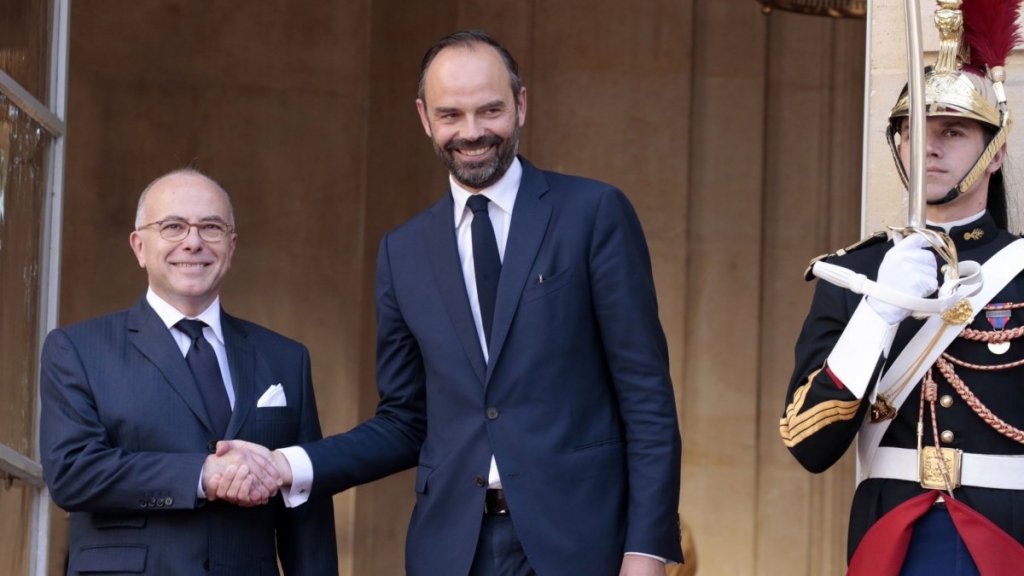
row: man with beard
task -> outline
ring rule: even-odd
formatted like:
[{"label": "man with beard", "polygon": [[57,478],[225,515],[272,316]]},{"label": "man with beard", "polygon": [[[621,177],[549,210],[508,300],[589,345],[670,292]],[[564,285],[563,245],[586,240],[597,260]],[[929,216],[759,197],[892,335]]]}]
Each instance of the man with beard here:
[{"label": "man with beard", "polygon": [[[348,432],[317,442],[268,454],[284,476],[289,506],[320,498],[416,465],[416,503],[408,533],[405,562],[409,576],[664,575],[666,562],[682,562],[677,515],[680,467],[680,441],[666,343],[659,320],[648,247],[636,214],[621,190],[600,182],[540,170],[516,155],[528,101],[512,56],[485,32],[464,30],[440,40],[424,55],[417,107],[425,131],[450,174],[449,188],[438,203],[386,235],[380,246],[376,285],[378,325],[377,375],[380,398],[375,417]],[[224,476],[217,495],[225,495],[232,478]]]}]

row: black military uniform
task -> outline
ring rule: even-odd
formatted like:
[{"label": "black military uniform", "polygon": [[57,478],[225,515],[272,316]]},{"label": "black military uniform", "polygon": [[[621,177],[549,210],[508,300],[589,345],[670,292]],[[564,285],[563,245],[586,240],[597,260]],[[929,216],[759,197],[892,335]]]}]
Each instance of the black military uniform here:
[{"label": "black military uniform", "polygon": [[[779,428],[790,451],[811,472],[825,471],[844,454],[865,422],[873,387],[883,366],[893,362],[924,322],[909,317],[900,324],[887,358],[864,357],[864,362],[877,362],[867,393],[861,401],[829,374],[825,363],[863,297],[820,280],[797,344],[795,368],[787,393],[787,407]],[[975,412],[939,371],[932,367],[937,388],[936,417],[942,447],[958,448],[967,453],[1009,455],[1024,455],[1024,445],[998,432]],[[1008,425],[1024,429],[1024,365],[991,371],[955,366],[955,372],[978,399]],[[847,555],[851,557],[862,537],[877,520],[904,501],[927,491],[916,481],[870,478],[859,484],[853,501]],[[954,496],[995,523],[1019,542],[1024,543],[1024,491],[963,486],[954,491]],[[979,220],[952,229],[949,234],[955,244],[961,261],[972,260],[982,264],[1017,237],[997,227],[987,212]],[[986,343],[957,337],[945,350],[953,358],[980,365],[1024,364],[1024,339],[1013,341],[1005,353],[995,354]],[[880,446],[917,449],[921,383],[917,382],[883,437]],[[875,279],[884,255],[894,244],[878,241],[827,260]],[[1024,326],[1024,307],[1013,309],[1012,304],[1024,303],[1024,275],[1019,274],[990,302],[1011,304],[1010,315],[1003,330]],[[924,446],[935,445],[928,402],[924,409]],[[979,331],[994,331],[984,312],[979,310],[969,328]]]}]

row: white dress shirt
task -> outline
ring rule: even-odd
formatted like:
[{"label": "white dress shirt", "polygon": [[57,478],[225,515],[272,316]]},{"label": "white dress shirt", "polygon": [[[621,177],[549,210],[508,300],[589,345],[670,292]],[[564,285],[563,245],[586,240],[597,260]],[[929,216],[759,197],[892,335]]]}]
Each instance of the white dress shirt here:
[{"label": "white dress shirt", "polygon": [[[466,190],[450,175],[450,185],[454,201],[454,218],[459,255],[468,297],[485,362],[489,362],[489,353],[482,323],[473,260],[471,227],[474,215],[466,205],[472,193]],[[503,261],[514,204],[520,186],[522,174],[522,165],[516,157],[512,164],[501,179],[489,188],[482,190],[478,193],[489,198],[488,211],[494,230],[500,259]],[[496,461],[492,455],[488,479],[488,488],[501,488],[501,484]]]},{"label": "white dress shirt", "polygon": [[221,321],[221,310],[218,296],[210,306],[196,317],[190,317],[182,313],[161,298],[150,288],[146,295],[147,301],[170,331],[178,345],[184,358],[192,344],[192,339],[186,334],[173,326],[182,319],[194,319],[203,321],[207,325],[203,329],[203,335],[210,344],[216,355],[230,405],[233,411],[235,400],[235,395],[227,357]]},{"label": "white dress shirt", "polygon": [[[184,358],[192,344],[192,339],[186,334],[173,326],[182,319],[199,319],[208,325],[203,328],[203,334],[215,353],[224,383],[230,406],[233,410],[235,402],[235,396],[225,346],[221,321],[221,311],[218,296],[208,308],[194,318],[187,316],[162,299],[150,287],[146,295],[147,302],[169,330]],[[202,485],[202,471],[197,486],[197,496],[201,499],[205,499],[206,495]]]}]

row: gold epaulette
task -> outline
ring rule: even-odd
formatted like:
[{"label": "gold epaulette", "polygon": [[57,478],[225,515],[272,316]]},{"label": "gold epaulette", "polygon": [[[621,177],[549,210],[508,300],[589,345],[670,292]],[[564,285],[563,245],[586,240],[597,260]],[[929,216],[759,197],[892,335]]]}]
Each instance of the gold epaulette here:
[{"label": "gold epaulette", "polygon": [[804,279],[809,282],[815,278],[811,270],[816,262],[835,256],[842,256],[850,252],[880,243],[888,241],[889,237],[889,233],[885,231],[880,231],[870,235],[851,245],[836,251],[836,252],[819,255],[811,260],[804,274]]}]

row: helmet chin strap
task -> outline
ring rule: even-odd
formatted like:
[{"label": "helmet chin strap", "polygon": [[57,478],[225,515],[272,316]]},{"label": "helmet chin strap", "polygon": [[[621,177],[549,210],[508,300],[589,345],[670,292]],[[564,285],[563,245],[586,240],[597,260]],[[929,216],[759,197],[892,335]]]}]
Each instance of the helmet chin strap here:
[{"label": "helmet chin strap", "polygon": [[962,194],[960,185],[952,189],[942,198],[938,200],[926,200],[926,204],[930,206],[934,206],[941,205],[948,203],[957,198]]}]

